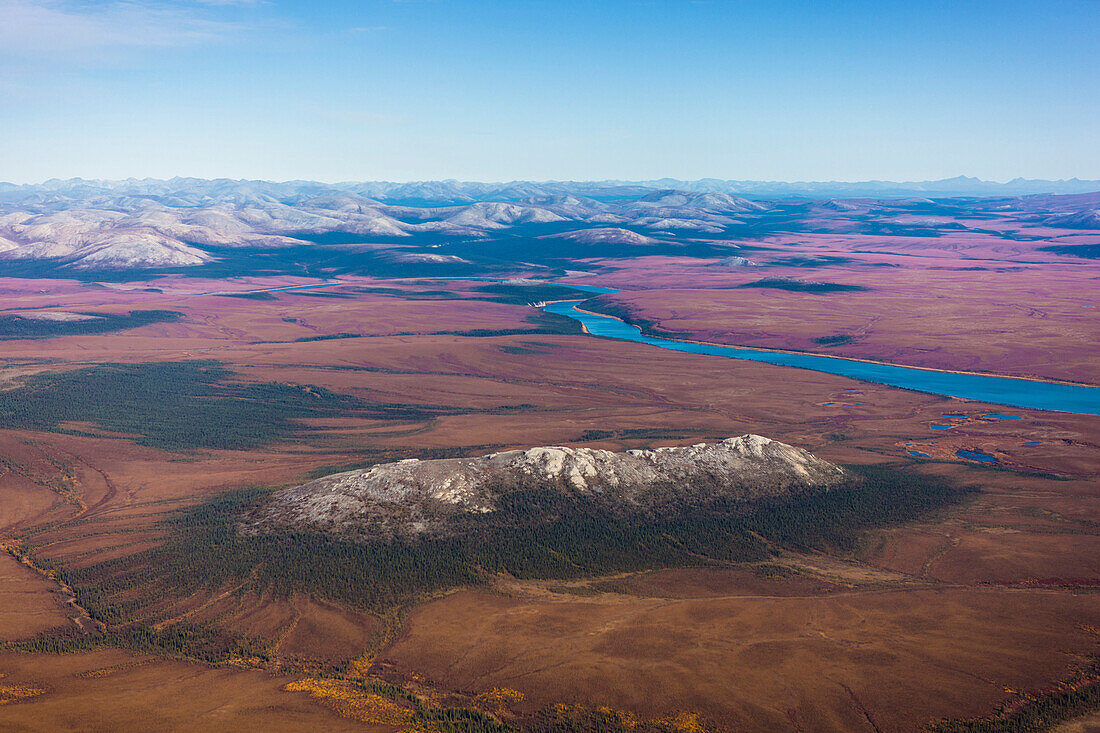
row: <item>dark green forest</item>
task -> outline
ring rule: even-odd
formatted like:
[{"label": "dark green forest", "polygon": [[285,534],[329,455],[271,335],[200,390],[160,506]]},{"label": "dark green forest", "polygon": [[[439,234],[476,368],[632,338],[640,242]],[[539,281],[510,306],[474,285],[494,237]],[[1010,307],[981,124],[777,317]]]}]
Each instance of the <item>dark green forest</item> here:
[{"label": "dark green forest", "polygon": [[358,608],[380,612],[450,587],[481,584],[490,576],[503,573],[522,578],[568,578],[680,566],[704,566],[769,559],[779,547],[853,552],[863,529],[878,525],[910,520],[962,499],[968,491],[939,480],[894,469],[859,467],[852,481],[829,491],[748,505],[731,501],[710,501],[659,516],[629,513],[613,506],[545,489],[521,489],[507,493],[497,511],[464,519],[453,535],[420,540],[353,542],[304,531],[246,537],[237,531],[242,517],[266,499],[269,490],[251,489],[222,495],[168,519],[166,543],[153,550],[81,568],[60,571],[93,617],[111,626],[124,625],[140,610],[162,599],[248,580],[243,589],[286,595],[303,592]]},{"label": "dark green forest", "polygon": [[23,377],[20,389],[0,391],[0,427],[52,431],[66,430],[66,422],[90,423],[103,430],[132,435],[137,443],[169,450],[214,449],[245,449],[297,437],[302,427],[296,420],[350,414],[393,419],[425,419],[438,411],[416,405],[368,403],[315,386],[278,383],[251,383],[236,381],[237,375],[217,361],[195,361],[136,364],[102,364],[68,371],[40,373]]},{"label": "dark green forest", "polygon": [[739,285],[740,288],[752,288],[775,289],[799,292],[812,292],[816,293],[865,291],[869,289],[861,286],[837,283],[825,282],[804,281],[787,278],[766,278],[764,279]]},{"label": "dark green forest", "polygon": [[49,338],[58,336],[99,334],[135,328],[155,323],[175,321],[182,317],[182,313],[165,310],[135,310],[126,315],[90,312],[80,314],[94,317],[86,320],[62,321],[25,318],[16,313],[0,313],[0,340]]}]

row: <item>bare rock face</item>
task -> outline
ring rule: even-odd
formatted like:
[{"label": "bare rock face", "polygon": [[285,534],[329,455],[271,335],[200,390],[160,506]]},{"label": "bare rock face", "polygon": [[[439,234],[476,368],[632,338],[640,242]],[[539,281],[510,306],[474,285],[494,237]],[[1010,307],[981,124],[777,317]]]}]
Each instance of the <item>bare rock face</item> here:
[{"label": "bare rock face", "polygon": [[549,235],[553,238],[569,239],[584,244],[621,244],[643,246],[657,244],[656,240],[626,229],[610,227],[573,231],[560,234]]},{"label": "bare rock face", "polygon": [[293,530],[317,531],[353,539],[446,535],[462,517],[491,516],[522,491],[542,490],[626,513],[656,514],[719,499],[746,503],[756,499],[789,496],[805,491],[825,489],[848,478],[843,470],[799,448],[751,434],[714,443],[617,453],[604,450],[552,446],[496,453],[480,457],[423,461],[412,459],[331,475],[279,493],[243,521],[242,531],[254,534]]},{"label": "bare rock face", "polygon": [[755,267],[759,265],[750,259],[740,256],[731,256],[725,258],[720,261],[720,265],[733,268],[748,267]]}]

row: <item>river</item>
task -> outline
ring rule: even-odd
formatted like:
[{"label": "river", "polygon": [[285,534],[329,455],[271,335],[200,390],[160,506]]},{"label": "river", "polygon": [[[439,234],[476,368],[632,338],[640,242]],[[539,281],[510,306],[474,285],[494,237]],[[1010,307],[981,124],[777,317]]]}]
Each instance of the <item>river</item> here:
[{"label": "river", "polygon": [[[645,344],[669,350],[746,360],[806,369],[907,389],[1001,405],[1092,415],[1100,414],[1100,387],[1047,382],[1035,380],[942,371],[868,362],[837,357],[750,349],[731,346],[686,342],[643,335],[639,328],[612,317],[579,310],[575,308],[582,300],[549,303],[543,307],[546,311],[566,316],[581,322],[591,335]],[[610,289],[584,287],[591,292],[616,292]],[[582,287],[560,282],[565,286],[577,289]]]}]

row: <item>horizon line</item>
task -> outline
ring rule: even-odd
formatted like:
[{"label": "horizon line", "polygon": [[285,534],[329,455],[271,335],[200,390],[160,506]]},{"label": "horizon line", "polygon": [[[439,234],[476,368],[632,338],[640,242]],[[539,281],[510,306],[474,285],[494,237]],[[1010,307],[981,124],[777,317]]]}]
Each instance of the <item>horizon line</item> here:
[{"label": "horizon line", "polygon": [[0,186],[25,187],[42,186],[53,183],[85,182],[91,183],[164,182],[182,180],[276,183],[276,184],[315,183],[334,186],[350,184],[389,184],[444,183],[502,185],[522,183],[541,184],[600,184],[615,185],[634,184],[645,185],[664,181],[684,183],[696,183],[710,181],[725,183],[752,184],[819,185],[891,184],[898,185],[931,184],[958,182],[1003,186],[1018,183],[1100,183],[1100,178],[1084,178],[1077,176],[1066,178],[1030,178],[1019,176],[1006,180],[987,179],[961,174],[947,178],[914,180],[903,180],[884,178],[854,179],[801,179],[797,180],[779,179],[725,178],[713,176],[693,178],[680,178],[669,176],[654,178],[572,178],[520,178],[492,180],[464,178],[374,179],[367,178],[357,179],[325,180],[309,178],[295,178],[285,179],[220,176],[211,177],[190,175],[177,175],[170,177],[145,176],[141,177],[107,178],[76,176],[65,178],[53,178],[19,183],[9,180],[0,180]]}]

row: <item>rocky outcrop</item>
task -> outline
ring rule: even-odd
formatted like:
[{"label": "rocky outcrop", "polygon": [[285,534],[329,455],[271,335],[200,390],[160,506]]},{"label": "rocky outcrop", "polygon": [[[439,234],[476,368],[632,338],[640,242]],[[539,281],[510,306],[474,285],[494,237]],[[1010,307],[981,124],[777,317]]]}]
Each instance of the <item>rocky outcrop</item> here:
[{"label": "rocky outcrop", "polygon": [[719,499],[743,503],[767,497],[783,497],[809,490],[828,488],[846,479],[846,472],[802,449],[752,434],[715,443],[618,453],[604,450],[552,446],[496,453],[480,457],[423,461],[411,459],[328,476],[279,493],[243,521],[242,529],[250,534],[295,530],[318,531],[351,538],[375,539],[398,536],[445,535],[464,517],[494,514],[506,501],[514,512],[517,492],[543,490],[625,513],[639,512],[650,515]]},{"label": "rocky outcrop", "polygon": [[584,244],[621,244],[643,246],[658,244],[658,240],[622,228],[606,227],[580,230],[551,235],[548,237],[553,238],[567,239]]},{"label": "rocky outcrop", "polygon": [[735,268],[748,267],[755,267],[759,265],[750,259],[740,256],[732,256],[722,259],[718,264],[727,267]]}]

